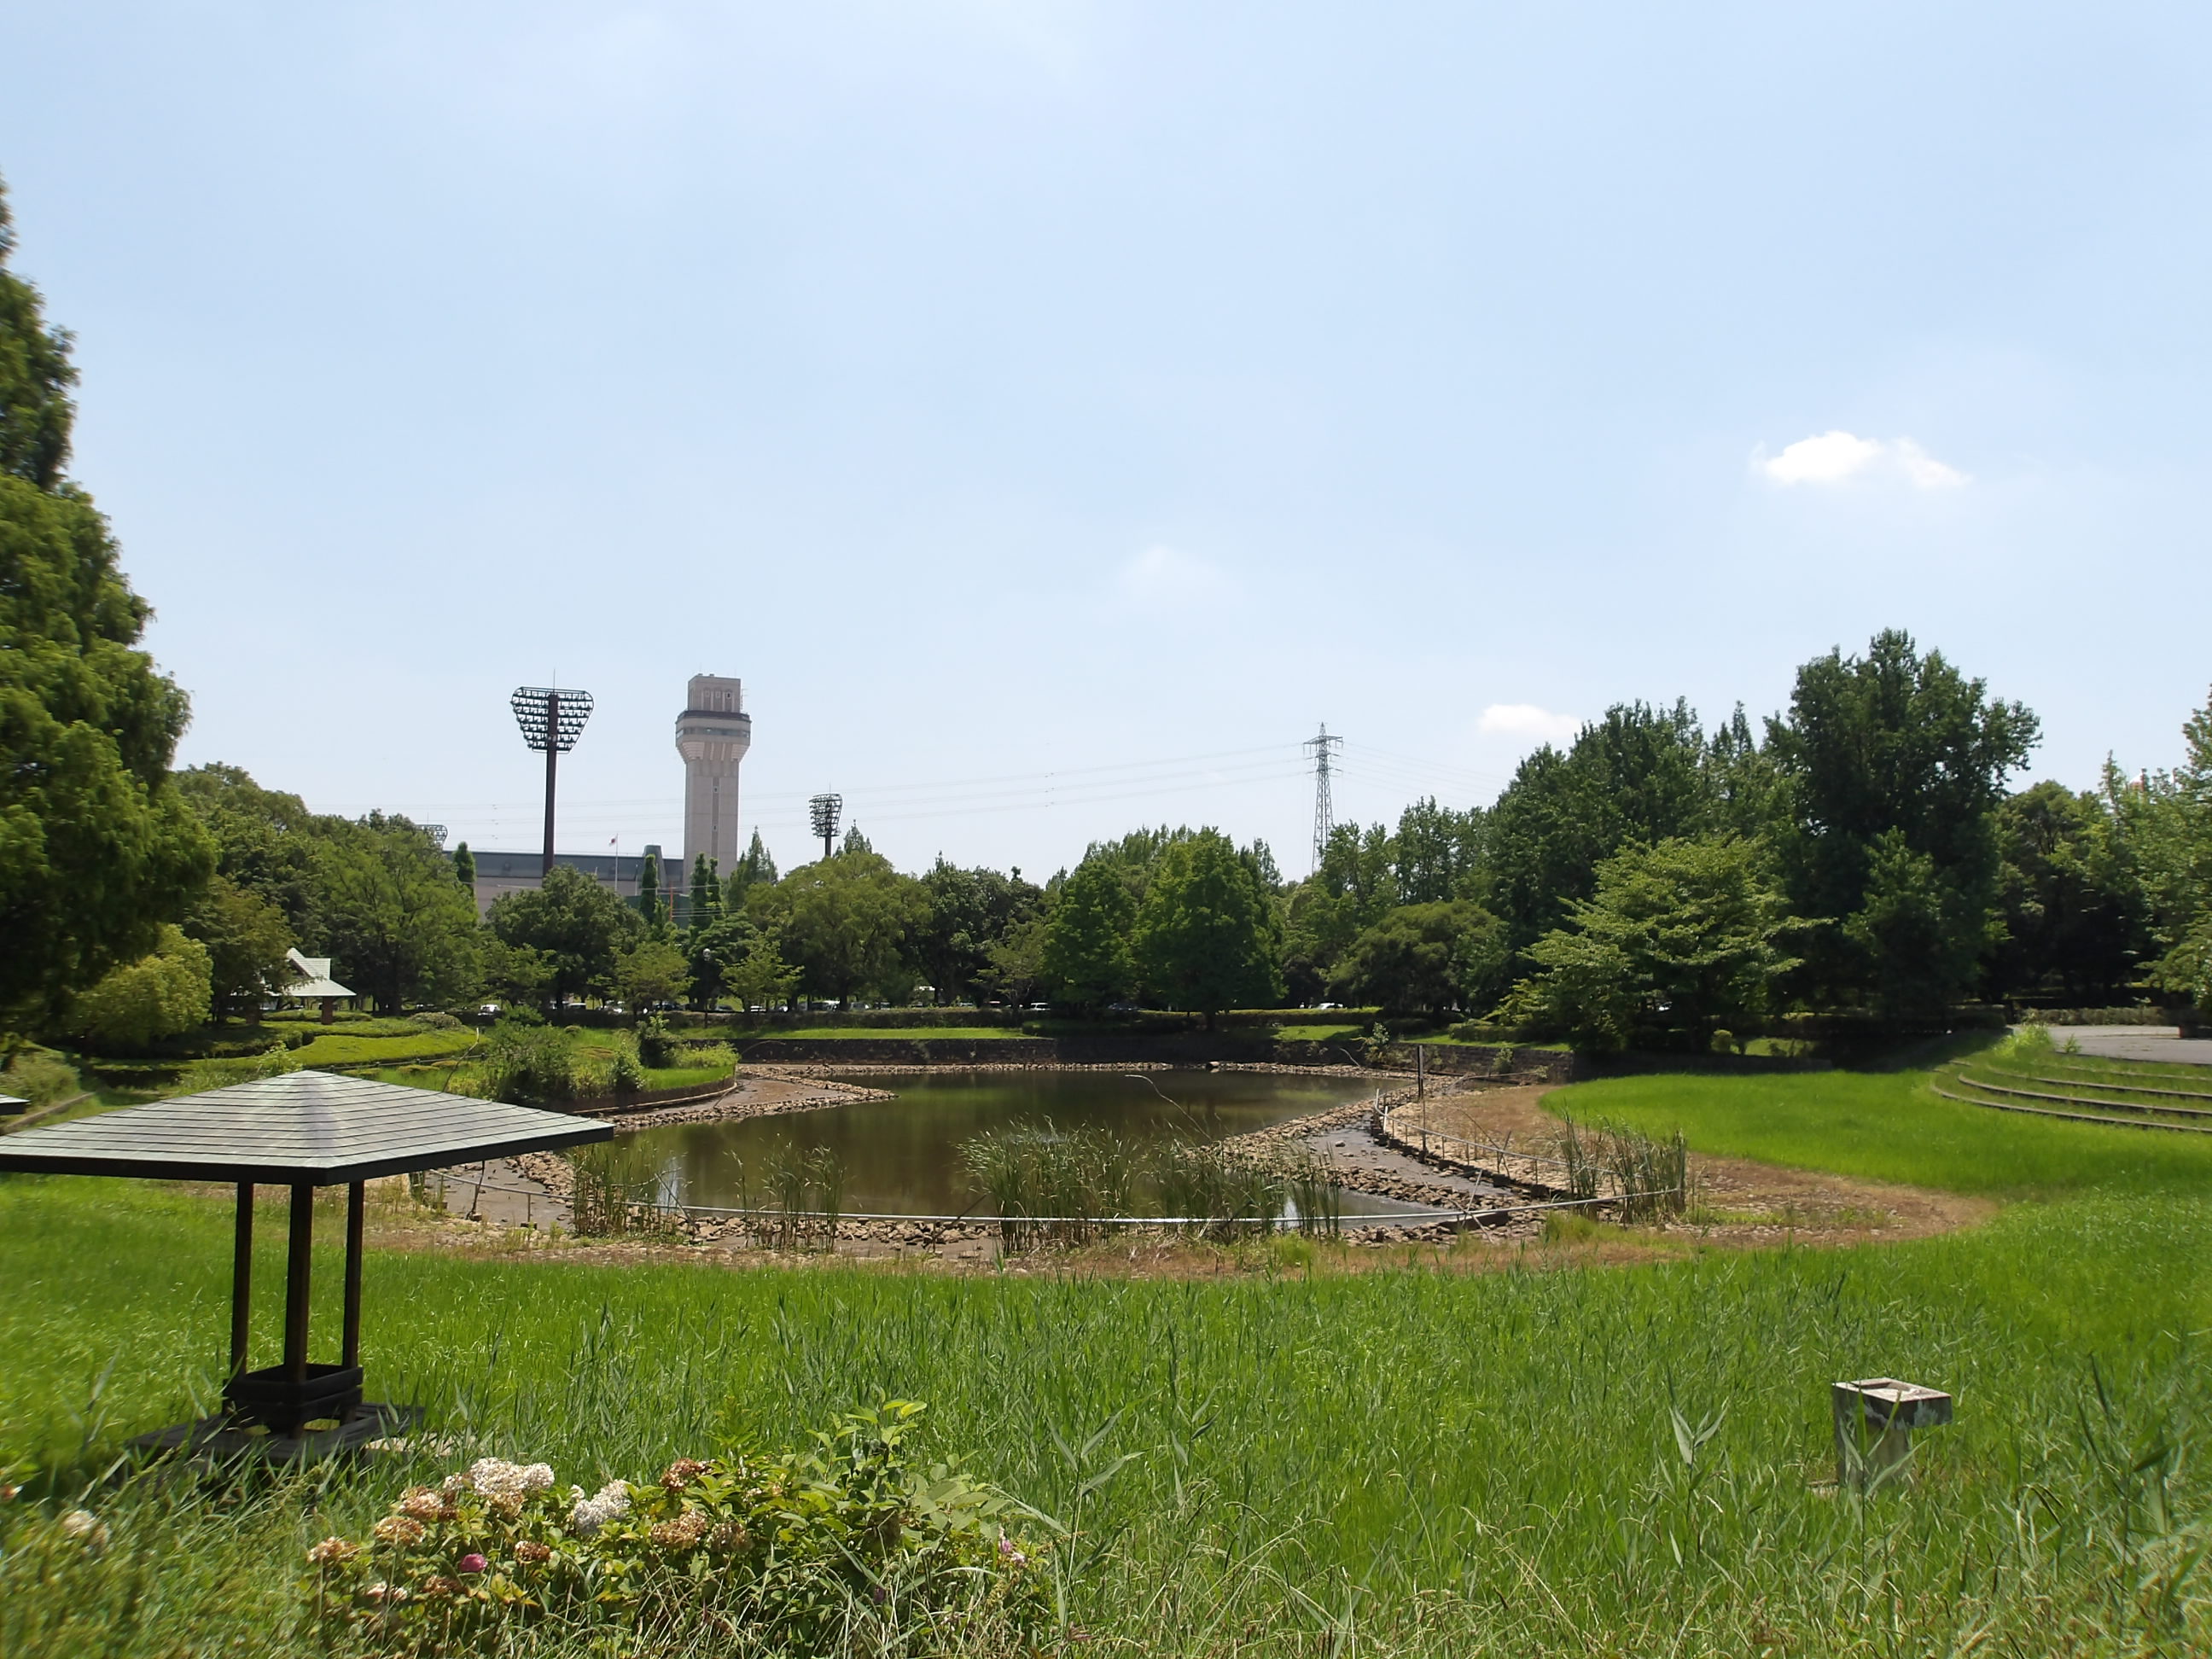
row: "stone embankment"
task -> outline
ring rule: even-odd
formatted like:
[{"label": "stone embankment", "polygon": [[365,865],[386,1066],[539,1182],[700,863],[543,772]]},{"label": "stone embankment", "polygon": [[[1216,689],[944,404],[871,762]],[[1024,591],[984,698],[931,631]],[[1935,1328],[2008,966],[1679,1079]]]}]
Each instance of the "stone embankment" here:
[{"label": "stone embankment", "polygon": [[[1560,1160],[1546,1155],[1513,1149],[1510,1139],[1493,1145],[1435,1133],[1423,1134],[1426,1115],[1417,1106],[1411,1113],[1403,1109],[1414,1103],[1403,1097],[1377,1114],[1371,1131],[1377,1140],[1429,1167],[1501,1183],[1538,1201],[1567,1201],[1576,1194],[1557,1183],[1562,1172]],[[1457,1156],[1446,1149],[1458,1147]]]}]

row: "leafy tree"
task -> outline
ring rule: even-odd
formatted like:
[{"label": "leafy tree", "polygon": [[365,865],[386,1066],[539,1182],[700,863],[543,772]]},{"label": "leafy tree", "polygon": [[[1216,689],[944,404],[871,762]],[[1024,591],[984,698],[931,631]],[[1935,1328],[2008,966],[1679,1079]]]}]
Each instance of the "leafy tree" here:
[{"label": "leafy tree", "polygon": [[1022,879],[1018,868],[1010,875],[983,868],[961,869],[940,859],[920,880],[928,912],[913,942],[918,968],[933,987],[939,1003],[970,1000],[981,979],[991,970],[990,949],[1016,927],[1042,909],[1044,896],[1036,886]]},{"label": "leafy tree", "polygon": [[641,860],[635,906],[648,930],[659,930],[667,920],[659,890],[659,862],[657,855],[649,849]]},{"label": "leafy tree", "polygon": [[605,993],[612,986],[618,955],[644,935],[643,921],[611,890],[570,866],[556,866],[537,889],[507,893],[493,902],[487,921],[502,944],[534,951],[546,970],[545,995],[553,1004]]},{"label": "leafy tree", "polygon": [[1206,829],[1167,848],[1151,878],[1133,931],[1132,951],[1140,981],[1149,994],[1171,1006],[1205,1013],[1209,1030],[1224,1007],[1271,1006],[1283,993],[1279,969],[1280,925],[1272,902],[1252,866],[1218,830]]},{"label": "leafy tree", "polygon": [[2107,1004],[2120,997],[2137,973],[2147,938],[2145,896],[2116,821],[2101,797],[2047,781],[2007,798],[1998,811],[1998,831],[2002,860],[1998,900],[2003,937],[1989,963],[1989,988],[1998,996],[2056,993],[2075,1006]]},{"label": "leafy tree", "polygon": [[1042,963],[1047,915],[1041,910],[1030,913],[987,948],[988,966],[976,975],[975,989],[1012,1004],[1025,1006],[1042,996],[1046,989]]},{"label": "leafy tree", "polygon": [[787,1004],[798,989],[801,972],[784,961],[774,934],[757,930],[741,958],[722,969],[723,988],[741,1010],[773,1009]]},{"label": "leafy tree", "polygon": [[1090,1012],[1098,1011],[1130,994],[1135,978],[1130,942],[1137,910],[1120,870],[1108,860],[1087,857],[1066,879],[1042,925],[1036,974],[1056,1001]]},{"label": "leafy tree", "polygon": [[1479,808],[1460,812],[1440,806],[1432,796],[1415,802],[1402,811],[1391,848],[1397,898],[1401,904],[1429,904],[1470,896],[1478,880],[1482,857],[1486,815]]},{"label": "leafy tree", "polygon": [[740,857],[725,884],[725,910],[733,912],[743,908],[748,890],[757,884],[773,884],[778,878],[777,868],[763,840],[760,831],[756,828],[746,852]]},{"label": "leafy tree", "polygon": [[1504,988],[1501,982],[1507,958],[1502,925],[1496,917],[1471,902],[1462,900],[1413,904],[1394,908],[1357,937],[1332,975],[1332,986],[1349,1001],[1376,1004],[1392,1015],[1437,1015],[1455,1007],[1489,1006]]},{"label": "leafy tree", "polygon": [[1632,844],[1601,864],[1595,897],[1571,904],[1569,926],[1552,932],[1529,949],[1540,971],[1516,988],[1506,1007],[1510,1017],[1566,1033],[1580,1048],[1607,1053],[1641,1041],[1704,1050],[1718,1030],[1741,1030],[1764,1016],[1778,976],[1797,965],[1782,943],[1808,925],[1787,914],[1785,902],[1765,873],[1764,849],[1737,836]]},{"label": "leafy tree", "polygon": [[857,823],[848,827],[838,848],[839,854],[872,854],[872,847],[865,836],[858,830]]},{"label": "leafy tree", "polygon": [[717,1006],[726,988],[726,973],[746,958],[760,936],[760,930],[749,915],[725,913],[703,927],[692,929],[685,938],[693,1007],[705,1011]]},{"label": "leafy tree", "polygon": [[324,818],[319,827],[313,854],[314,901],[309,938],[315,953],[331,957],[334,977],[374,1000],[379,1010],[398,1011],[411,1002],[448,1004],[474,998],[483,969],[474,897],[455,878],[452,864],[428,835],[404,817],[374,813],[357,822]]},{"label": "leafy tree", "polygon": [[263,788],[240,768],[217,763],[192,768],[175,775],[176,788],[214,840],[216,849],[216,873],[279,908],[296,938],[313,937],[317,902],[316,846],[322,837],[347,833],[348,821],[312,814],[298,795]]},{"label": "leafy tree", "polygon": [[210,963],[213,1014],[219,1020],[238,1012],[255,1012],[262,997],[278,992],[291,976],[288,955],[295,939],[282,911],[268,901],[218,873],[210,882],[184,922],[184,931],[204,947]]},{"label": "leafy tree", "polygon": [[686,952],[671,941],[648,937],[617,955],[611,975],[612,987],[634,1019],[652,1010],[682,1000],[693,984]]},{"label": "leafy tree", "polygon": [[909,941],[927,917],[927,902],[918,882],[895,871],[887,860],[870,851],[839,854],[799,868],[773,886],[757,888],[748,896],[749,910],[757,923],[775,932],[809,994],[842,1002],[897,972]]},{"label": "leafy tree", "polygon": [[1740,702],[1728,721],[1711,733],[1705,757],[1705,770],[1711,790],[1713,822],[1718,829],[1751,839],[1765,839],[1784,817],[1781,775],[1774,755],[1759,743]]},{"label": "leafy tree", "polygon": [[477,876],[477,867],[473,855],[466,842],[462,840],[457,846],[453,855],[455,879],[473,894]]},{"label": "leafy tree", "polygon": [[1789,894],[1801,914],[1838,921],[1809,942],[1807,963],[1814,990],[1832,999],[1857,998],[1899,1017],[1932,1017],[1972,986],[1984,953],[1995,942],[2001,859],[1997,820],[2007,775],[2022,765],[2039,732],[2035,716],[2020,703],[1989,700],[1983,680],[1966,678],[1936,651],[1922,657],[1909,635],[1892,629],[1875,635],[1864,659],[1834,651],[1801,667],[1787,717],[1769,720],[1767,747],[1782,780],[1777,839]]},{"label": "leafy tree", "polygon": [[173,924],[161,927],[155,952],[112,970],[76,1000],[69,1016],[69,1029],[94,1047],[112,1053],[137,1053],[155,1040],[198,1026],[207,1019],[210,1005],[210,965],[207,950]]},{"label": "leafy tree", "polygon": [[1133,901],[1141,906],[1153,875],[1170,848],[1192,837],[1194,832],[1184,826],[1171,830],[1164,825],[1157,830],[1141,829],[1114,841],[1091,843],[1086,849],[1085,861],[1097,859],[1115,866],[1121,873]]},{"label": "leafy tree", "polygon": [[486,988],[497,994],[511,1012],[532,1009],[547,999],[556,971],[550,959],[528,945],[510,945],[488,931],[482,949],[482,980]]},{"label": "leafy tree", "polygon": [[1292,889],[1284,902],[1285,974],[1288,992],[1304,1002],[1314,1000],[1327,988],[1328,975],[1362,930],[1372,926],[1400,902],[1396,847],[1380,823],[1363,831],[1354,824],[1336,825],[1325,846],[1320,866],[1312,876]]},{"label": "leafy tree", "polygon": [[186,696],[136,647],[149,611],[121,575],[108,526],[84,490],[64,476],[73,417],[68,337],[45,324],[39,293],[5,266],[15,243],[4,197],[0,195],[0,1029],[25,1029],[49,1019],[116,965],[141,960],[188,908],[213,867],[214,848],[170,783],[168,766],[188,715]]},{"label": "leafy tree", "polygon": [[1650,845],[1665,839],[1703,834],[1716,817],[1713,784],[1705,767],[1706,746],[1693,710],[1679,700],[1671,709],[1655,708],[1640,702],[1613,706],[1601,720],[1584,726],[1565,755],[1547,744],[1525,759],[1486,817],[1485,899],[1507,925],[1508,939],[1516,951],[1563,923],[1574,902],[1593,894],[1598,865],[1632,840]]},{"label": "leafy tree", "polygon": [[2153,945],[2160,953],[2148,965],[2148,983],[2190,997],[2212,1016],[2212,697],[2205,706],[2194,713],[2184,725],[2185,759],[2172,770],[2146,774],[2135,787],[2124,786],[2108,766],[2105,789],[2143,886]]}]

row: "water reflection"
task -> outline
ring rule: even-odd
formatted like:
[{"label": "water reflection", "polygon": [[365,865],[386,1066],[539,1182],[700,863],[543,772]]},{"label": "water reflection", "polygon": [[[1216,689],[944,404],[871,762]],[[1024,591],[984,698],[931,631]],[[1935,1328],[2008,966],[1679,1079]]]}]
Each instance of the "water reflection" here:
[{"label": "water reflection", "polygon": [[[947,1214],[988,1209],[961,1179],[956,1148],[963,1139],[1023,1122],[1109,1129],[1127,1140],[1221,1139],[1362,1098],[1370,1088],[1350,1079],[1252,1073],[1177,1072],[1128,1074],[1091,1072],[953,1073],[844,1079],[896,1091],[896,1099],[735,1122],[668,1125],[618,1137],[616,1144],[625,1180],[655,1179],[666,1202],[735,1206],[744,1202],[744,1170],[757,1190],[762,1173],[779,1151],[831,1150],[845,1166],[845,1212]],[[1369,1214],[1403,1209],[1400,1203],[1347,1193],[1344,1212]]]}]

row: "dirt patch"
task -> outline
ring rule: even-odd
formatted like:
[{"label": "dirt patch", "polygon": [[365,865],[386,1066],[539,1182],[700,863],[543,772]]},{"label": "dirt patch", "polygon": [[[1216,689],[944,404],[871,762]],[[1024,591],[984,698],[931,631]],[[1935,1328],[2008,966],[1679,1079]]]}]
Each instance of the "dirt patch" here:
[{"label": "dirt patch", "polygon": [[[1645,1235],[1689,1236],[1713,1244],[1753,1246],[1793,1239],[1821,1244],[1892,1241],[1926,1237],[1978,1224],[1994,1213],[1997,1205],[1986,1199],[1692,1152],[1689,1160],[1695,1195],[1692,1215],[1664,1227],[1607,1230],[1618,1244]],[[1559,1121],[1540,1103],[1553,1089],[1547,1085],[1442,1096],[1395,1112],[1393,1121],[1401,1133],[1425,1123],[1432,1132],[1543,1152],[1559,1131]]]}]

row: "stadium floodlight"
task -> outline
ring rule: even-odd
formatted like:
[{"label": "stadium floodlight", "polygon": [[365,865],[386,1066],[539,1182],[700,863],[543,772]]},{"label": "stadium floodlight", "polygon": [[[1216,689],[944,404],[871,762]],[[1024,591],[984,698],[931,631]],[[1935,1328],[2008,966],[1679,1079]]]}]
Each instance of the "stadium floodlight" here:
[{"label": "stadium floodlight", "polygon": [[842,797],[835,793],[817,795],[810,800],[810,812],[814,833],[822,838],[825,860],[832,855],[834,837],[836,834],[842,806]]},{"label": "stadium floodlight", "polygon": [[546,754],[546,779],[542,878],[550,873],[554,865],[556,779],[558,753],[573,750],[593,708],[592,696],[586,691],[544,687],[520,687],[511,695],[511,706],[528,747]]}]

